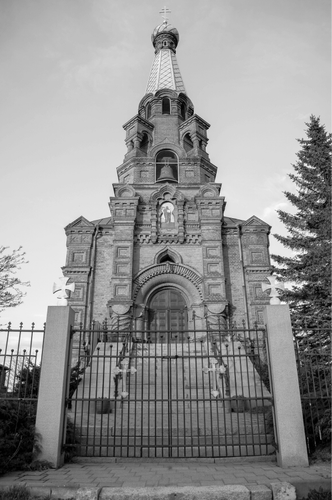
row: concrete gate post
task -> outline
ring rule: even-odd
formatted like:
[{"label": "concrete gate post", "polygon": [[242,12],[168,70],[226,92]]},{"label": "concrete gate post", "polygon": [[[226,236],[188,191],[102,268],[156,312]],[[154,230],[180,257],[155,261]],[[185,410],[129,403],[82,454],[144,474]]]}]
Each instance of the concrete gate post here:
[{"label": "concrete gate post", "polygon": [[278,448],[277,455],[277,462],[280,467],[299,466],[308,466],[308,457],[307,453],[299,386],[289,308],[288,305],[268,305],[264,312],[264,320],[267,331],[271,380],[273,390],[275,426],[277,433]]},{"label": "concrete gate post", "polygon": [[74,323],[74,310],[67,306],[48,306],[45,336],[42,357],[42,362],[37,409],[36,424],[36,432],[41,436],[41,452],[38,457],[38,460],[44,460],[50,462],[56,468],[63,465],[64,457],[62,450],[62,445],[63,433],[65,425],[65,402],[68,378],[67,375],[70,369],[68,365],[70,345],[70,328]]}]

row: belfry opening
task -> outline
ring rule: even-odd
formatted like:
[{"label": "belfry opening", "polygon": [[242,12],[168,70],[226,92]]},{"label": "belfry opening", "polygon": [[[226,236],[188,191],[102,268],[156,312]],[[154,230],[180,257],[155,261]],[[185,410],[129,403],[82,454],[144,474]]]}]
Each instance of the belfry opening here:
[{"label": "belfry opening", "polygon": [[[154,57],[145,92],[131,118],[124,124],[126,149],[123,161],[116,169],[118,178],[108,202],[109,212],[97,220],[81,216],[66,226],[67,256],[63,274],[76,285],[69,302],[75,313],[74,355],[72,364],[77,364],[82,374],[71,400],[69,415],[80,434],[78,453],[83,456],[136,457],[174,457],[181,458],[264,455],[273,451],[271,434],[265,416],[271,409],[271,397],[267,374],[263,308],[268,302],[268,295],[262,292],[261,284],[271,272],[269,253],[269,225],[250,213],[239,219],[226,212],[226,202],[221,183],[216,181],[218,168],[210,159],[207,146],[209,123],[197,113],[186,91],[176,56],[179,39],[179,32],[165,19],[152,33]],[[133,85],[133,92],[142,92]]]}]

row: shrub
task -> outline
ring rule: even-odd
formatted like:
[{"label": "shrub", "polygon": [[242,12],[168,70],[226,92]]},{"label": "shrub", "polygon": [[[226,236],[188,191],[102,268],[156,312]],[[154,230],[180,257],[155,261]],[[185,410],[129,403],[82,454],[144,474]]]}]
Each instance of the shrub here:
[{"label": "shrub", "polygon": [[6,399],[0,402],[0,420],[1,424],[0,431],[0,474],[12,470],[19,470],[26,469],[33,460],[34,456],[34,449],[38,452],[38,446],[35,433],[35,428],[36,402],[20,400],[22,401]]},{"label": "shrub", "polygon": [[331,500],[331,491],[327,491],[320,487],[319,490],[314,489],[310,490],[309,491],[307,499],[304,499],[304,498],[301,500]]},{"label": "shrub", "polygon": [[[0,474],[10,471],[17,470],[42,470],[51,466],[46,462],[33,461],[40,450],[39,437],[35,431],[35,426],[40,367],[30,364],[22,368],[17,377],[18,382],[15,385],[10,397],[4,399],[0,399]],[[68,419],[67,428],[67,437],[66,442],[71,445],[65,449],[65,460],[68,461],[75,455],[77,441],[75,438],[75,430],[73,425]],[[71,371],[70,385],[71,391],[75,390],[80,380],[79,375],[82,373],[77,364]],[[34,399],[23,399],[28,398]]]},{"label": "shrub", "polygon": [[[31,494],[29,488],[23,485],[13,486],[4,490],[0,490],[0,500],[32,500],[36,499],[41,500],[50,500],[51,498],[49,495],[45,496],[39,496],[37,497]],[[76,500],[72,497],[67,500]],[[57,500],[53,496],[53,500]]]}]

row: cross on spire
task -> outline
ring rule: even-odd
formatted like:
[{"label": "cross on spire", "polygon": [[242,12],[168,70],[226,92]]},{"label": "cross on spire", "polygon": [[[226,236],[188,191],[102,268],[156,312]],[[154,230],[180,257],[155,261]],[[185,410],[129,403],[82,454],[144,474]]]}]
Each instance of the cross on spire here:
[{"label": "cross on spire", "polygon": [[159,12],[162,16],[165,24],[167,24],[168,19],[167,14],[170,14],[171,12],[165,5],[162,10]]},{"label": "cross on spire", "polygon": [[280,304],[280,301],[278,297],[278,289],[280,290],[284,290],[284,284],[283,282],[277,283],[276,281],[276,277],[272,275],[273,276],[266,277],[270,284],[262,283],[262,290],[265,291],[270,289],[270,304],[272,305],[276,305]]}]

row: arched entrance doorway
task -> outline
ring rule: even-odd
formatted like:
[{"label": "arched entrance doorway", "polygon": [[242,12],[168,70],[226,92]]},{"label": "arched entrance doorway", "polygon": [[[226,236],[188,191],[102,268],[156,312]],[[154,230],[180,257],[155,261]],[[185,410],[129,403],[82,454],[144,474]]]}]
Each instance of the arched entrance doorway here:
[{"label": "arched entrance doorway", "polygon": [[150,302],[149,313],[149,328],[150,336],[155,338],[161,341],[163,339],[170,341],[178,339],[187,328],[187,307],[186,302],[181,292],[173,288],[164,288],[156,293],[152,298]]}]

